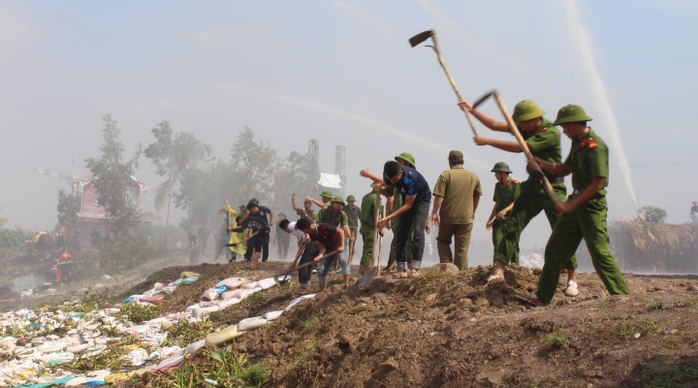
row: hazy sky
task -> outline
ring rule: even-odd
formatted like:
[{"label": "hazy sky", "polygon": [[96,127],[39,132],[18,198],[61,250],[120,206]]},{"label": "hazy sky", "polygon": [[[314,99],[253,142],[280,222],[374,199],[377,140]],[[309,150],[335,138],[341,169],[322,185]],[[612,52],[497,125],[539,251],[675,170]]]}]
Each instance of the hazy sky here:
[{"label": "hazy sky", "polygon": [[[1,1],[0,6],[0,128],[2,134],[0,216],[28,229],[51,229],[56,223],[57,190],[68,187],[64,181],[35,173],[37,167],[77,175],[87,174],[84,159],[100,155],[102,116],[110,112],[117,121],[130,156],[137,143],[149,144],[153,139],[150,129],[163,120],[169,120],[175,131],[191,132],[214,147],[217,156],[228,159],[230,148],[240,130],[247,126],[284,156],[294,150],[305,153],[309,138],[320,140],[321,170],[334,173],[334,146],[345,145],[348,193],[359,197],[368,191],[368,181],[357,174],[362,167],[380,171],[383,162],[406,150],[415,155],[418,169],[433,183],[447,164],[448,149],[463,150],[467,167],[479,175],[486,193],[476,216],[475,239],[490,239],[484,225],[491,208],[494,177],[489,171],[499,160],[509,163],[516,179],[525,179],[525,156],[474,145],[469,127],[433,51],[423,47],[411,48],[406,40],[424,30],[436,28],[445,60],[466,99],[472,100],[497,87],[511,110],[522,99],[536,99],[554,121],[558,109],[569,103],[581,104],[594,120],[589,125],[608,143],[612,156],[609,193],[610,219],[632,218],[635,208],[650,205],[666,208],[669,223],[686,223],[692,199],[698,201],[698,184],[696,179],[698,132],[693,123],[698,99],[698,2],[690,1],[398,1],[91,1]],[[522,246],[544,245],[550,231],[542,215],[523,235]],[[160,183],[145,158],[136,177],[153,186]],[[493,133],[478,123],[480,134],[509,139],[507,134]],[[500,118],[493,101],[482,108]],[[567,155],[570,143],[564,137],[562,154]]]}]

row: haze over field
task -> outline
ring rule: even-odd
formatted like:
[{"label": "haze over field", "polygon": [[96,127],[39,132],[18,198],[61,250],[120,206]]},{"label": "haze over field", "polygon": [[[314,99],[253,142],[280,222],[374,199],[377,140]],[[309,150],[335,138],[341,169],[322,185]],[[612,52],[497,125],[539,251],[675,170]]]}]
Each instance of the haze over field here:
[{"label": "haze over field", "polygon": [[[696,62],[698,39],[698,3],[687,1],[640,2],[634,1],[550,1],[526,2],[504,0],[492,2],[404,1],[135,2],[52,2],[0,1],[0,130],[3,135],[0,176],[6,187],[0,192],[0,217],[29,229],[52,229],[56,222],[57,190],[69,188],[63,181],[33,172],[38,167],[78,176],[89,173],[83,160],[100,155],[102,116],[110,112],[117,121],[129,156],[138,144],[152,143],[151,128],[167,119],[175,132],[191,132],[214,148],[216,156],[225,160],[237,135],[246,125],[284,157],[293,150],[306,153],[308,139],[319,139],[321,171],[334,173],[334,146],[346,145],[347,193],[360,197],[369,190],[368,181],[357,174],[362,167],[380,172],[383,162],[406,150],[416,157],[417,167],[433,184],[441,171],[448,168],[446,157],[449,149],[463,150],[467,167],[479,175],[486,193],[476,217],[474,241],[491,238],[485,228],[495,180],[490,170],[497,161],[509,162],[517,179],[525,179],[524,156],[474,145],[469,127],[434,53],[425,47],[411,48],[406,39],[424,30],[436,28],[444,57],[464,96],[472,101],[493,88],[499,89],[511,110],[520,99],[536,99],[553,120],[559,108],[569,103],[581,104],[594,120],[589,124],[609,145],[612,159],[609,193],[609,219],[631,218],[642,205],[666,208],[669,223],[686,223],[692,199],[698,200],[698,182],[693,176],[698,160],[694,153],[698,132],[691,127],[698,94]],[[541,215],[522,236],[522,247],[543,246],[550,232]],[[144,157],[135,177],[154,187],[161,181]],[[507,134],[494,134],[476,122],[481,135],[506,138]],[[482,108],[500,118],[492,101]],[[570,141],[563,138],[563,155],[567,156]],[[152,196],[143,205],[152,209]]]}]

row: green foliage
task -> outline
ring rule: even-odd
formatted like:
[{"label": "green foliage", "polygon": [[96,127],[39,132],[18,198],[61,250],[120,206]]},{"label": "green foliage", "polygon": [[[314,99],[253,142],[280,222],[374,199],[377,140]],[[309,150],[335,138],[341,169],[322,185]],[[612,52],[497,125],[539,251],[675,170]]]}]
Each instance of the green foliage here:
[{"label": "green foliage", "polygon": [[69,248],[75,248],[75,237],[79,231],[80,225],[80,220],[77,214],[81,208],[81,197],[79,193],[68,193],[64,190],[60,189],[58,195],[57,216],[59,225],[63,229],[64,235],[65,246]]},{"label": "green foliage", "polygon": [[90,266],[94,269],[95,260],[87,260],[96,256],[96,263],[98,263],[98,268],[104,273],[111,275],[121,273],[134,268],[146,261],[157,257],[157,252],[156,247],[148,243],[146,238],[127,235],[116,241],[104,241],[99,245],[97,250],[84,250],[78,257],[79,266],[84,270],[89,271]]},{"label": "green foliage", "polygon": [[269,374],[269,368],[262,364],[259,363],[251,365],[244,370],[241,376],[242,379],[252,387],[260,387],[264,381],[268,378]]},{"label": "green foliage", "polygon": [[136,303],[131,303],[127,304],[124,304],[121,309],[120,314],[123,319],[127,319],[135,323],[140,323],[154,319],[158,316],[158,310],[149,306],[143,306]]},{"label": "green foliage", "polygon": [[185,319],[179,321],[175,324],[163,330],[168,334],[168,340],[171,342],[180,346],[185,346],[198,340],[210,334],[214,329],[210,321],[206,317],[203,320],[191,321]]},{"label": "green foliage", "polygon": [[254,133],[250,128],[246,127],[239,135],[231,150],[231,165],[233,170],[238,171],[244,171],[244,174],[239,174],[235,183],[238,190],[238,198],[245,200],[255,197],[263,203],[271,201],[270,194],[274,192],[273,176],[277,165],[277,155],[276,151],[263,141],[255,142]]},{"label": "green foliage", "polygon": [[667,214],[666,209],[662,208],[650,206],[645,206],[638,210],[639,215],[644,217],[646,221],[651,222],[658,223],[662,223],[666,220]]},{"label": "green foliage", "polygon": [[649,382],[644,385],[645,388],[671,388],[679,386],[695,386],[694,384],[698,383],[698,368],[692,365],[685,364],[687,365],[669,365],[660,370],[654,371],[649,374]]},{"label": "green foliage", "polygon": [[565,335],[563,330],[559,330],[557,333],[551,334],[546,337],[546,338],[553,346],[558,347],[563,347],[567,345],[568,341],[568,340]]},{"label": "green foliage", "polygon": [[0,227],[0,258],[6,258],[12,256],[18,255],[27,251],[27,240],[33,241],[34,233],[25,230],[17,226],[13,228],[8,228]]},{"label": "green foliage", "polygon": [[116,121],[108,114],[102,117],[105,125],[102,130],[104,143],[100,148],[102,155],[101,159],[91,158],[85,161],[93,176],[93,181],[98,194],[98,204],[104,208],[111,223],[113,233],[118,237],[128,234],[129,230],[137,220],[137,210],[129,195],[129,191],[135,184],[131,177],[133,173],[133,169],[137,164],[139,152],[129,161],[123,161],[124,147],[120,139],[121,132],[116,126]]}]

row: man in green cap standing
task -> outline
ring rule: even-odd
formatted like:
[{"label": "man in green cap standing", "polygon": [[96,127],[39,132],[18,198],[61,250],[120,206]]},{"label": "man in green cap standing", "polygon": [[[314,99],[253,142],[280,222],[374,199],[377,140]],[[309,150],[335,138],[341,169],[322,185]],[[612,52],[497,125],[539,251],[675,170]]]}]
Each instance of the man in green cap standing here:
[{"label": "man in green cap standing", "polygon": [[354,248],[358,230],[359,226],[359,221],[361,214],[361,209],[355,206],[356,198],[352,195],[347,196],[347,204],[341,209],[347,214],[350,233],[348,259],[350,267],[353,263]]},{"label": "man in green cap standing", "polygon": [[[560,217],[560,213],[556,210],[553,202],[545,190],[543,182],[531,167],[527,165],[528,179],[521,184],[521,193],[515,204],[510,217],[502,226],[503,238],[495,249],[495,261],[512,262],[519,250],[520,235],[531,220],[544,210],[552,229]],[[523,137],[530,152],[536,157],[551,163],[560,163],[562,159],[561,146],[561,134],[554,124],[543,117],[545,113],[533,100],[525,100],[516,104],[512,117]],[[503,121],[498,121],[473,107],[468,101],[458,101],[461,109],[468,111],[486,126],[494,131],[509,132],[508,124]],[[476,135],[474,139],[479,146],[488,145],[505,151],[517,153],[523,152],[520,144],[516,141],[500,140]],[[578,286],[576,280],[577,261],[574,255],[562,266],[567,270],[568,280],[567,295],[575,297],[578,293]],[[545,173],[560,201],[564,201],[566,196],[564,177],[550,172]],[[495,271],[488,281],[502,278]]]},{"label": "man in green cap standing", "polygon": [[[443,172],[439,177],[433,191],[434,199],[432,214],[432,224],[439,227],[437,238],[437,248],[441,263],[453,263],[461,270],[468,269],[468,252],[474,219],[474,215],[479,203],[480,198],[483,194],[479,178],[473,173],[463,168],[463,152],[456,150],[449,151],[448,160],[450,169]],[[454,242],[454,250],[453,254],[450,246],[453,238]]]},{"label": "man in green cap standing", "polygon": [[559,176],[572,175],[573,191],[566,202],[555,203],[555,207],[562,215],[556,224],[545,249],[545,263],[539,280],[537,292],[527,298],[529,302],[538,305],[546,305],[552,300],[557,288],[560,271],[577,249],[580,243],[584,239],[591,257],[593,266],[611,295],[623,295],[630,294],[627,285],[616,261],[610,253],[607,229],[607,202],[605,196],[609,178],[608,148],[606,144],[587,124],[591,119],[579,105],[567,105],[559,110],[555,125],[560,125],[572,142],[570,153],[564,163],[556,163],[537,158],[536,161],[541,168]]},{"label": "man in green cap standing", "polygon": [[322,202],[315,199],[309,196],[305,196],[305,201],[310,201],[320,207],[321,209],[318,211],[316,221],[320,218],[322,212],[330,207],[333,196],[332,192],[328,190],[324,190],[321,195]]},{"label": "man in green cap standing", "polygon": [[[491,171],[494,172],[497,180],[495,187],[493,200],[495,203],[486,225],[486,230],[492,230],[493,245],[496,249],[503,237],[502,228],[505,220],[509,218],[515,202],[520,194],[520,181],[510,178],[511,171],[507,163],[501,162],[497,162]],[[519,264],[519,252],[518,249],[510,262],[503,262],[501,256],[498,261],[495,255],[494,263],[495,267],[493,277],[498,278],[503,277],[505,266],[512,263]]]},{"label": "man in green cap standing", "polygon": [[[363,248],[360,262],[359,273],[363,275],[364,271],[370,266],[373,258],[373,247],[375,239],[375,230],[377,195],[375,188],[374,190],[375,183],[371,183],[372,190],[362,197],[361,215],[360,220],[361,220],[360,231],[363,241]],[[379,212],[379,218],[382,218],[382,208]]]},{"label": "man in green cap standing", "polygon": [[312,223],[314,223],[317,217],[316,212],[311,208],[313,201],[306,199],[304,201],[304,207],[301,209],[296,206],[296,195],[294,192],[292,195],[292,207],[298,216],[306,218]]}]

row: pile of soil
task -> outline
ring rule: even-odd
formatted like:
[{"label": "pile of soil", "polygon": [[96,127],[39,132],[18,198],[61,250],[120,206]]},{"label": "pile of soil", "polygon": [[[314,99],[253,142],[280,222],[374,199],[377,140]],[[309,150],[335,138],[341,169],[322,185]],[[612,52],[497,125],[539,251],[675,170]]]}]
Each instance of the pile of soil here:
[{"label": "pile of soil", "polygon": [[[579,274],[580,294],[573,298],[563,296],[563,274],[558,294],[549,308],[533,308],[517,302],[512,295],[534,292],[540,271],[517,267],[507,273],[505,281],[485,287],[489,269],[480,267],[454,274],[434,272],[415,279],[403,280],[376,279],[368,288],[361,290],[357,285],[336,285],[293,309],[279,320],[251,335],[239,337],[235,349],[272,368],[268,386],[354,386],[377,387],[408,386],[535,386],[544,387],[578,386],[637,387],[674,368],[689,365],[691,373],[698,371],[698,291],[696,279],[636,277],[627,276],[632,297],[608,297],[596,274]],[[698,384],[698,373],[687,375],[686,387]]]},{"label": "pile of soil", "polygon": [[[512,295],[535,292],[540,271],[522,267],[508,269],[504,280],[485,286],[490,267],[478,267],[455,273],[424,270],[421,277],[401,280],[377,278],[366,288],[360,289],[357,275],[349,285],[340,284],[341,275],[331,275],[328,290],[302,302],[275,321],[234,341],[233,346],[253,363],[261,362],[269,368],[270,375],[264,386],[297,387],[339,386],[358,387],[431,386],[464,387],[472,386],[547,387],[633,387],[649,385],[664,377],[671,382],[668,386],[698,386],[698,280],[695,276],[671,277],[625,275],[632,295],[622,297],[608,296],[599,277],[592,273],[578,273],[580,292],[577,297],[566,297],[563,293],[566,275],[561,276],[558,292],[550,306],[534,308],[516,301]],[[203,291],[226,277],[236,276],[259,279],[283,272],[289,263],[271,262],[253,266],[243,263],[172,266],[156,272],[119,295],[116,299],[151,288],[155,282],[165,283],[178,279],[184,270],[201,273],[197,282],[179,288],[157,305],[161,314],[180,311],[199,301]],[[264,290],[264,297],[210,315],[211,324],[222,328],[246,318],[285,308],[297,295],[295,279],[287,285]],[[310,292],[317,291],[316,279],[313,275]],[[147,380],[134,384],[148,387]]]}]

